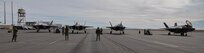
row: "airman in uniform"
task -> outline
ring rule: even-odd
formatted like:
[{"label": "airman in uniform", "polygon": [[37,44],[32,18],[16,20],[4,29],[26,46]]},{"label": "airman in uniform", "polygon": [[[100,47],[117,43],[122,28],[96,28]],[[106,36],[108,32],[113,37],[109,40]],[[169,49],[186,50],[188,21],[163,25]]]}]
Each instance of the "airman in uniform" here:
[{"label": "airman in uniform", "polygon": [[100,42],[100,38],[101,30],[100,31],[99,27],[97,27],[96,32],[96,41],[98,41],[99,40]]},{"label": "airman in uniform", "polygon": [[101,36],[103,33],[103,29],[101,27],[100,32],[101,30]]},{"label": "airman in uniform", "polygon": [[66,26],[65,31],[65,40],[69,40],[69,30],[68,26]]},{"label": "airman in uniform", "polygon": [[62,35],[66,34],[64,32],[65,28],[63,26],[62,29]]},{"label": "airman in uniform", "polygon": [[15,41],[16,42],[17,37],[17,33],[18,31],[16,27],[14,25],[13,27],[13,33],[12,42]]}]

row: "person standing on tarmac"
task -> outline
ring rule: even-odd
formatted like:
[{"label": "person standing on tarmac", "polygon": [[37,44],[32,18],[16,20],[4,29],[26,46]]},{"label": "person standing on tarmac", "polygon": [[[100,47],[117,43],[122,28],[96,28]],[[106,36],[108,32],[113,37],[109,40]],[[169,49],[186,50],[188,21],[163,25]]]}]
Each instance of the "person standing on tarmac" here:
[{"label": "person standing on tarmac", "polygon": [[62,28],[62,35],[64,35],[64,32],[65,28],[63,26]]},{"label": "person standing on tarmac", "polygon": [[16,42],[17,37],[17,33],[18,31],[16,27],[14,25],[13,27],[13,33],[12,42],[15,41]]},{"label": "person standing on tarmac", "polygon": [[69,30],[68,26],[66,26],[65,31],[65,40],[69,40]]},{"label": "person standing on tarmac", "polygon": [[101,30],[101,36],[103,33],[103,29],[101,27],[100,32]]},{"label": "person standing on tarmac", "polygon": [[100,42],[100,38],[101,30],[100,31],[99,27],[97,27],[96,32],[96,41],[98,41],[99,40]]}]

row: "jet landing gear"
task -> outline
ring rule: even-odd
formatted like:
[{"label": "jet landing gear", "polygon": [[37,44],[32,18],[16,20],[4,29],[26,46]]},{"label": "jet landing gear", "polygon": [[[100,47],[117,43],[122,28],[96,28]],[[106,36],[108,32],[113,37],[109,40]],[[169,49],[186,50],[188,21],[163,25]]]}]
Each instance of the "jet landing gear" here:
[{"label": "jet landing gear", "polygon": [[74,32],[74,30],[72,30],[72,35]]},{"label": "jet landing gear", "polygon": [[48,31],[51,32],[50,28]]},{"label": "jet landing gear", "polygon": [[187,33],[184,35],[187,36]]},{"label": "jet landing gear", "polygon": [[122,35],[123,34],[126,32],[122,31]]},{"label": "jet landing gear", "polygon": [[[181,36],[187,36],[187,33],[182,33],[184,32],[180,33]],[[170,31],[168,34],[169,35],[171,35]]]},{"label": "jet landing gear", "polygon": [[121,31],[120,30],[120,35],[121,33],[122,32],[123,35],[124,33],[124,31]]},{"label": "jet landing gear", "polygon": [[[72,30],[72,35],[74,32],[74,30]],[[78,30],[76,33],[78,34]]]},{"label": "jet landing gear", "polygon": [[[74,30],[72,30],[72,34],[74,34]],[[78,34],[79,33],[77,29],[76,33]],[[86,29],[84,32],[85,33],[87,33]]]},{"label": "jet landing gear", "polygon": [[[125,32],[124,31],[120,31],[120,34],[125,34]],[[112,30],[111,29],[110,34],[112,34]]]},{"label": "jet landing gear", "polygon": [[38,32],[41,30],[37,29],[37,33]]},{"label": "jet landing gear", "polygon": [[171,35],[170,31],[168,34],[169,35]]},{"label": "jet landing gear", "polygon": [[187,33],[181,33],[181,36],[187,36]]},{"label": "jet landing gear", "polygon": [[86,30],[83,32],[86,33]]},{"label": "jet landing gear", "polygon": [[110,34],[112,34],[112,31],[110,31]]}]

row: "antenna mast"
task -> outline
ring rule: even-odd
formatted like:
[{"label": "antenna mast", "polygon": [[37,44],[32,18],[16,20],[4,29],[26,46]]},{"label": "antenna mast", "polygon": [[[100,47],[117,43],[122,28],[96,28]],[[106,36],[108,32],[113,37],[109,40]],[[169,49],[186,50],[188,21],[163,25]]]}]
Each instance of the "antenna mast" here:
[{"label": "antenna mast", "polygon": [[13,1],[11,1],[11,7],[12,19],[12,27],[13,25]]},{"label": "antenna mast", "polygon": [[6,2],[4,0],[4,24],[6,24]]}]

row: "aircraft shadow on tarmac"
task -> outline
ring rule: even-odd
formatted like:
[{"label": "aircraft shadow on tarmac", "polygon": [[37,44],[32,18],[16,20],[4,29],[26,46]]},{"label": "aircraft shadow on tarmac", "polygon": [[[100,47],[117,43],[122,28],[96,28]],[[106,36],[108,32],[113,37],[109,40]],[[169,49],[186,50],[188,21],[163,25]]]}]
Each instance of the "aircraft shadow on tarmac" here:
[{"label": "aircraft shadow on tarmac", "polygon": [[25,33],[53,33],[51,32],[44,31],[38,32],[33,32],[35,31],[31,32],[33,31],[29,31]]},{"label": "aircraft shadow on tarmac", "polygon": [[5,42],[0,42],[0,44],[12,43],[10,42],[12,41],[3,41]]},{"label": "aircraft shadow on tarmac", "polygon": [[[113,33],[110,35],[126,35],[128,34],[123,34],[117,33]],[[109,33],[103,33],[106,34],[111,34]]]},{"label": "aircraft shadow on tarmac", "polygon": [[[61,33],[50,32],[44,31],[37,32],[35,31],[28,31],[24,33],[50,33],[61,34]],[[73,33],[69,32],[69,34],[88,34],[86,33],[81,32],[75,33]]]},{"label": "aircraft shadow on tarmac", "polygon": [[88,34],[86,33],[81,32],[75,33],[73,33],[69,32],[69,34]]},{"label": "aircraft shadow on tarmac", "polygon": [[[167,36],[181,36],[180,34],[174,34],[170,35],[166,34],[160,34],[158,35]],[[192,37],[189,35],[187,36],[182,36],[183,37]]]}]

